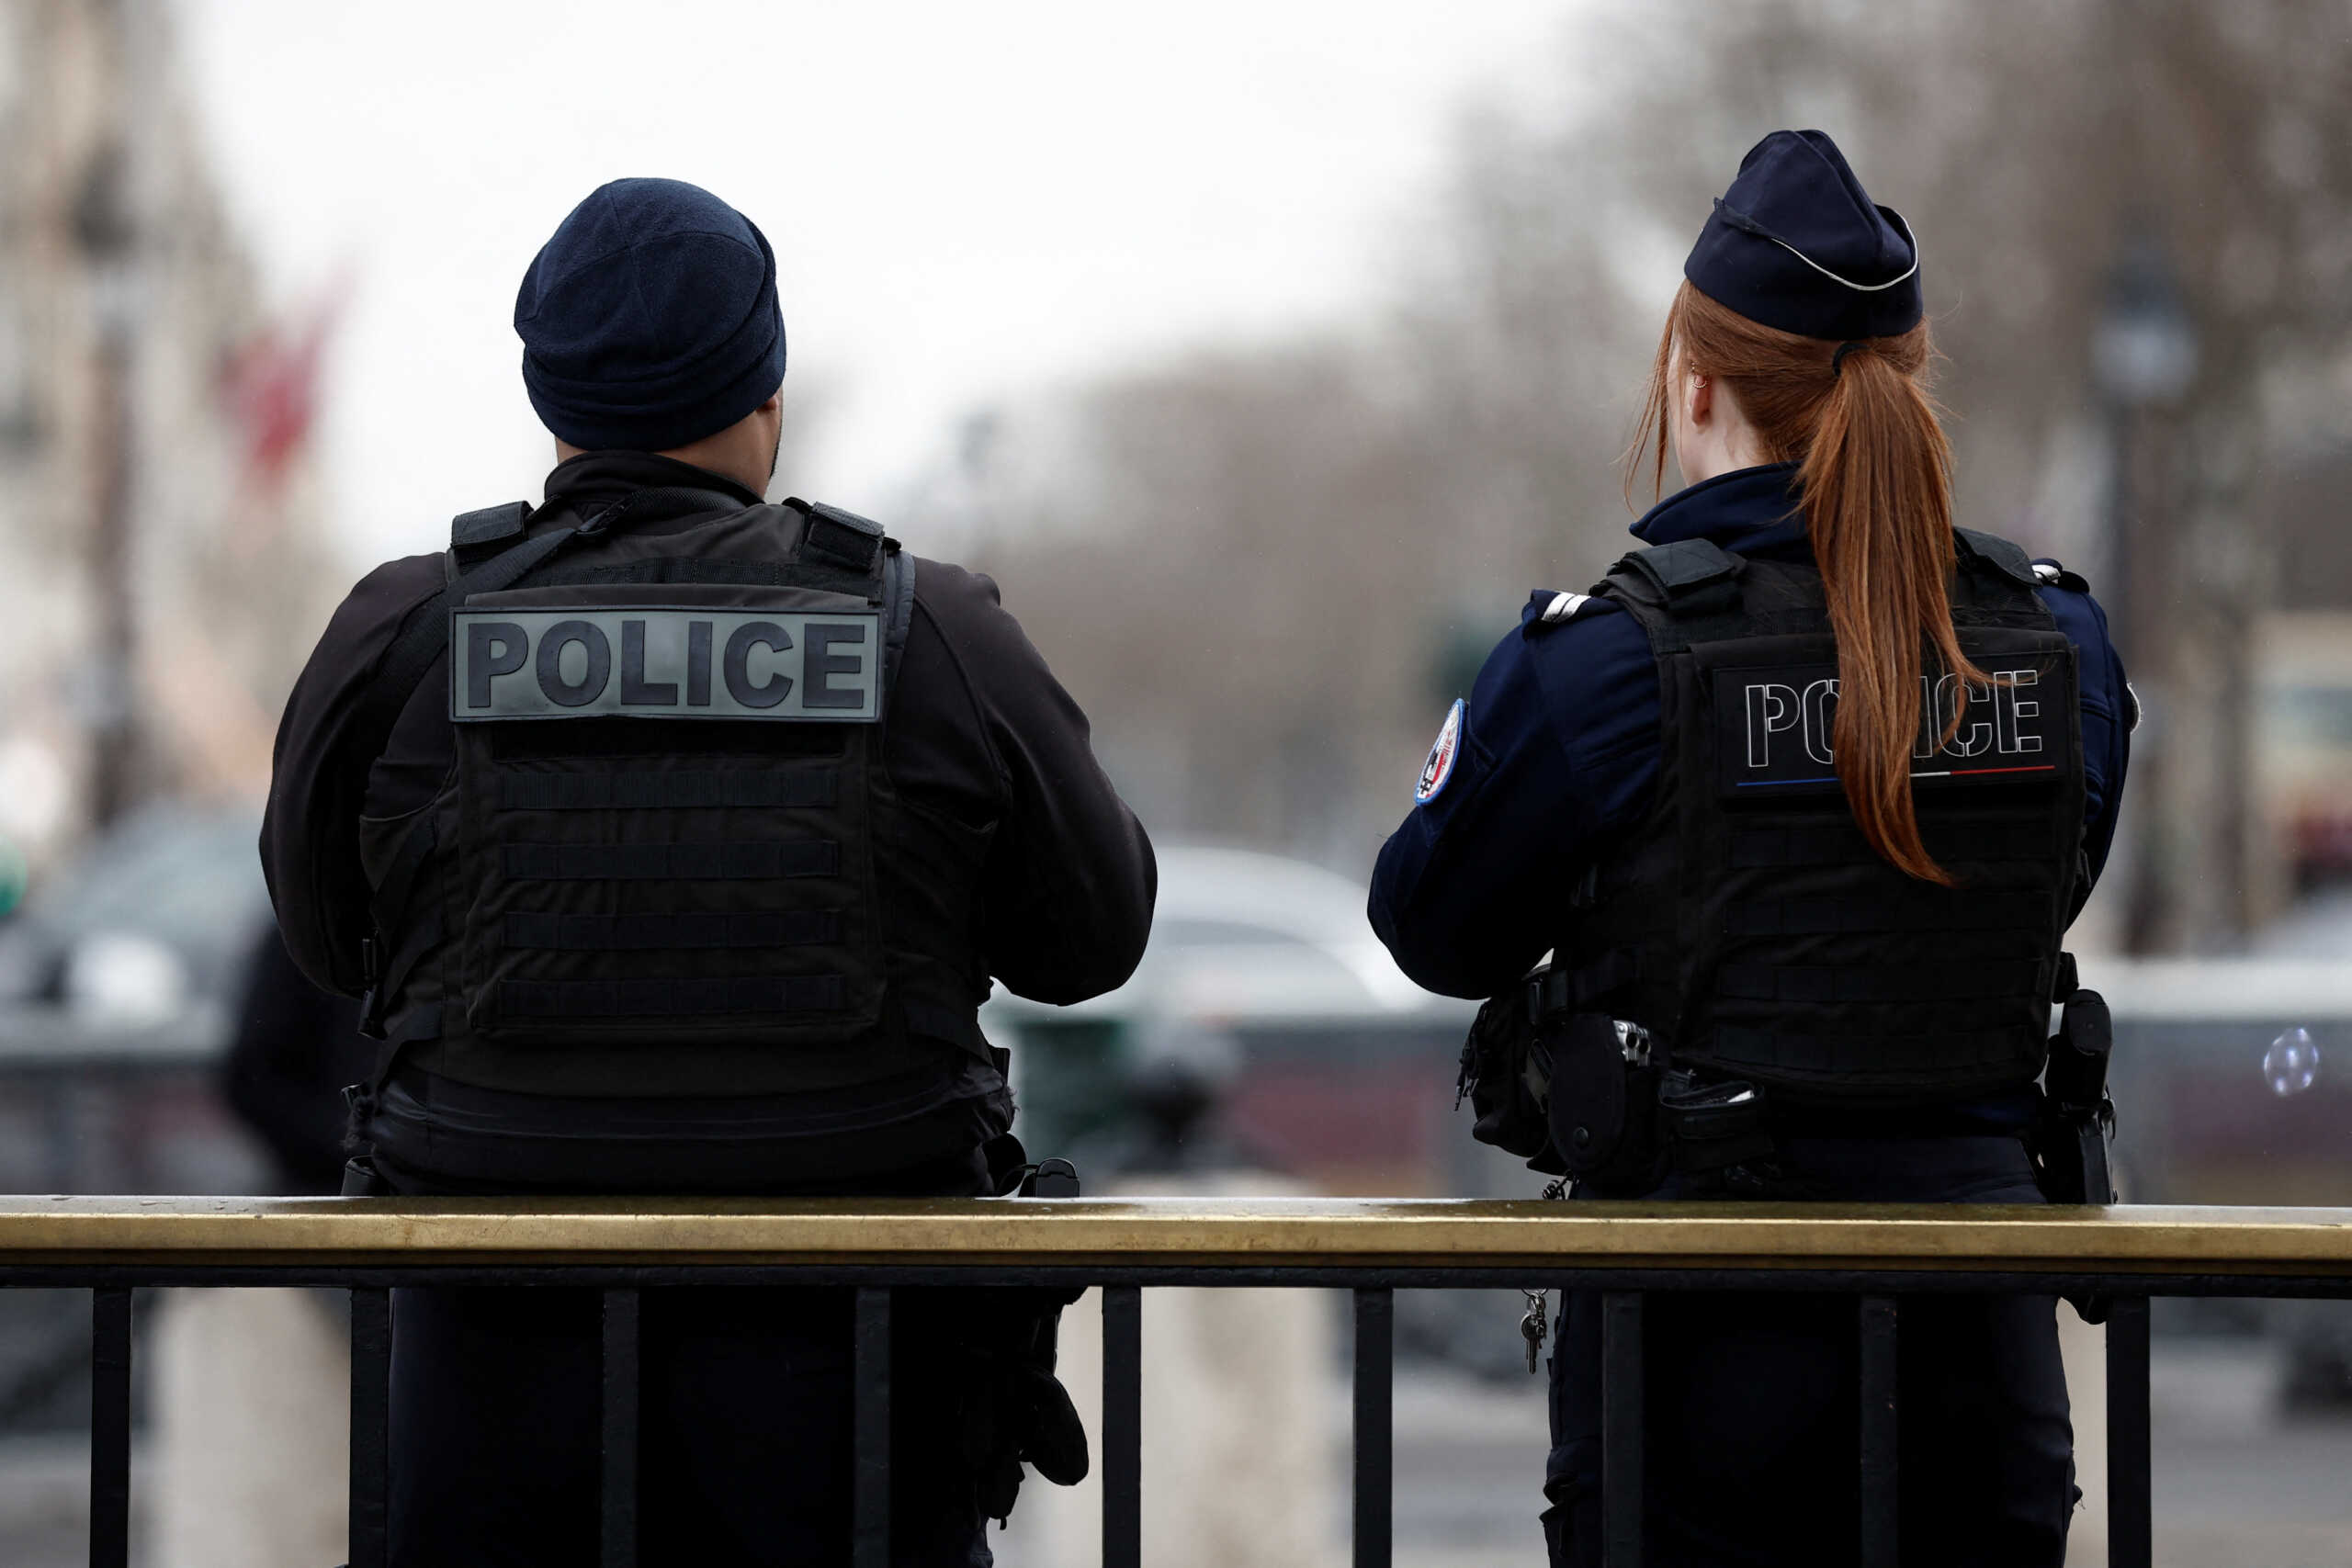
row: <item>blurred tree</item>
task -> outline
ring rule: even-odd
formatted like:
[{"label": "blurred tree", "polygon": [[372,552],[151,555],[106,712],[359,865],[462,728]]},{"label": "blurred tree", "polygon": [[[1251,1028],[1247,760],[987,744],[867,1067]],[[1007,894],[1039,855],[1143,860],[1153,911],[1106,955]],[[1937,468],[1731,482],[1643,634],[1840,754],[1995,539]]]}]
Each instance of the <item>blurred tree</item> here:
[{"label": "blurred tree", "polygon": [[[2132,614],[2123,650],[2154,719],[2142,735],[2119,874],[2130,939],[2139,948],[2230,946],[2252,913],[2248,636],[2278,576],[2259,481],[2289,456],[2352,446],[2336,398],[2352,335],[2352,17],[2337,0],[1627,0],[1592,11],[1562,38],[1563,109],[1472,115],[1399,307],[1351,339],[1233,351],[1095,387],[1078,400],[1074,464],[1000,509],[1062,522],[997,544],[1015,603],[1098,716],[1107,751],[1166,826],[1256,840],[1355,867],[1407,806],[1406,784],[1439,716],[1425,692],[1450,647],[1502,635],[1530,586],[1583,586],[1623,547],[1617,456],[1683,251],[1742,152],[1775,126],[1820,125],[1838,137],[1880,198],[1906,211],[1922,241],[1968,519],[2079,563]],[[2090,374],[2094,341],[2118,258],[2135,234],[2168,255],[2199,351],[2178,400],[2114,420]],[[2110,530],[2103,500],[2124,479],[2125,527]]]}]

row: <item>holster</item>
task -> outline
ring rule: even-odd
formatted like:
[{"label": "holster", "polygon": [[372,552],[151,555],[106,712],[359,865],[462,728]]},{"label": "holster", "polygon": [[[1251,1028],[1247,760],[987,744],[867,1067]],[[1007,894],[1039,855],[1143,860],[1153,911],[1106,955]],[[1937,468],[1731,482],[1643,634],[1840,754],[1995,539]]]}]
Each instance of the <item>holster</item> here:
[{"label": "holster", "polygon": [[2029,1142],[2041,1193],[2052,1204],[2111,1204],[2115,1199],[2109,1149],[2116,1116],[2106,1081],[2112,1043],[2111,1016],[2099,994],[2078,988],[2064,1002],[2061,1028],[2052,1041],[2041,1095]]},{"label": "holster", "polygon": [[[1059,1315],[1081,1293],[1073,1288],[978,1288],[965,1294],[973,1305],[960,1334],[967,1380],[963,1439],[984,1517],[1006,1519],[1018,1495],[1024,1461],[1055,1485],[1076,1485],[1091,1468],[1087,1437],[1073,1403],[1056,1374]],[[1079,1197],[1080,1181],[1071,1162],[1057,1157],[1032,1162],[1017,1136],[1006,1132],[982,1146],[993,1197]]]},{"label": "holster", "polygon": [[[2106,1082],[2112,1044],[2112,1018],[2103,998],[2097,992],[2076,988],[2064,999],[2060,1030],[2051,1042],[2043,1089],[2027,1142],[2041,1192],[2051,1204],[2107,1205],[2115,1202],[2110,1152],[2116,1112]],[[2109,1299],[2093,1292],[2067,1296],[2086,1324],[2106,1321]]]},{"label": "holster", "polygon": [[1004,1520],[1014,1506],[1026,1463],[1054,1485],[1072,1486],[1084,1479],[1091,1469],[1088,1439],[1077,1410],[1056,1373],[1060,1312],[1081,1294],[1078,1289],[992,1286],[962,1293],[972,1304],[961,1335],[967,1376],[962,1438],[983,1517]]}]

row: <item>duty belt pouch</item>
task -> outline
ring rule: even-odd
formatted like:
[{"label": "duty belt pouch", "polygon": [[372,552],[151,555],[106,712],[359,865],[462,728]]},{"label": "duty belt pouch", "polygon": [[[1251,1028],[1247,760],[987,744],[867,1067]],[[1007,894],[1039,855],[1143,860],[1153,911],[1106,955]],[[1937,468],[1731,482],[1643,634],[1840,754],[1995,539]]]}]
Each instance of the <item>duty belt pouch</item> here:
[{"label": "duty belt pouch", "polygon": [[1690,1072],[1668,1073],[1659,1093],[1659,1112],[1675,1165],[1681,1170],[1696,1173],[1715,1171],[1770,1158],[1775,1151],[1760,1089],[1745,1080],[1702,1079]]},{"label": "duty belt pouch", "polygon": [[1476,1139],[1527,1159],[1538,1168],[1555,1175],[1562,1168],[1546,1157],[1550,1137],[1546,1116],[1551,1070],[1548,1049],[1540,1046],[1522,991],[1515,989],[1481,1005],[1462,1048],[1455,1107],[1468,1099],[1476,1118],[1472,1134]]},{"label": "duty belt pouch", "polygon": [[884,683],[880,615],[865,597],[783,583],[533,586],[473,597],[457,611],[452,630],[452,716],[458,735],[458,848],[453,886],[463,927],[460,994],[452,998],[471,1035],[510,1044],[840,1042],[879,1020],[885,979],[872,852]]},{"label": "duty belt pouch", "polygon": [[1579,1191],[1602,1196],[1635,1196],[1654,1189],[1664,1173],[1658,1122],[1659,1071],[1644,1050],[1630,1054],[1626,1031],[1608,1014],[1577,1013],[1552,1021],[1543,1032],[1551,1066],[1547,1127],[1562,1171],[1573,1179]]}]

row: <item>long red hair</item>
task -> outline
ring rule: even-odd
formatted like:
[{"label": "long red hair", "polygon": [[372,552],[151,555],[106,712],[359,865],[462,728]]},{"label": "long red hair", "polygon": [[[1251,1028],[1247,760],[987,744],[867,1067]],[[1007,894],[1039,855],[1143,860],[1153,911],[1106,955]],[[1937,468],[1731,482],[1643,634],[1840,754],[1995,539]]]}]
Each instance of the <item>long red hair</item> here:
[{"label": "long red hair", "polygon": [[1797,463],[1797,484],[1838,648],[1838,685],[1832,749],[1844,793],[1863,836],[1886,861],[1913,878],[1949,886],[1952,881],[1922,842],[1911,792],[1911,758],[1922,728],[1922,671],[1928,656],[1955,680],[1957,703],[1942,735],[1957,734],[1971,692],[1992,683],[1960,650],[1952,621],[1947,583],[1955,568],[1951,448],[1928,389],[1934,350],[1926,321],[1898,335],[1863,339],[1837,364],[1838,344],[1768,328],[1718,303],[1685,281],[1676,297],[1656,356],[1627,471],[1628,491],[1653,448],[1652,484],[1662,491],[1676,377],[1704,375],[1728,390],[1759,435],[1766,461]]}]

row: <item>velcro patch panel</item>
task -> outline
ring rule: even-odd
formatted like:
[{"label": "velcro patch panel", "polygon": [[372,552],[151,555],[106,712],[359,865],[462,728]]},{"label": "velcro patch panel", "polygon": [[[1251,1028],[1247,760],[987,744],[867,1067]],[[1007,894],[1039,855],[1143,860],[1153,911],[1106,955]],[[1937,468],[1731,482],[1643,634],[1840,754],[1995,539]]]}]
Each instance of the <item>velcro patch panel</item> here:
[{"label": "velcro patch panel", "polygon": [[[1992,686],[1969,685],[1963,708],[1959,682],[1951,676],[1920,676],[1920,723],[1912,755],[1911,775],[1917,786],[2045,784],[2074,772],[2072,714],[2075,701],[2071,663],[2058,655],[2018,654],[1984,660]],[[1731,798],[1839,791],[1833,743],[1839,682],[1835,663],[1716,669],[1712,672],[1717,788]],[[1957,714],[1958,730],[1944,739]]]},{"label": "velcro patch panel", "polygon": [[560,609],[462,608],[451,615],[451,718],[458,722],[602,716],[870,724],[880,720],[882,622],[879,612],[582,605]]}]

